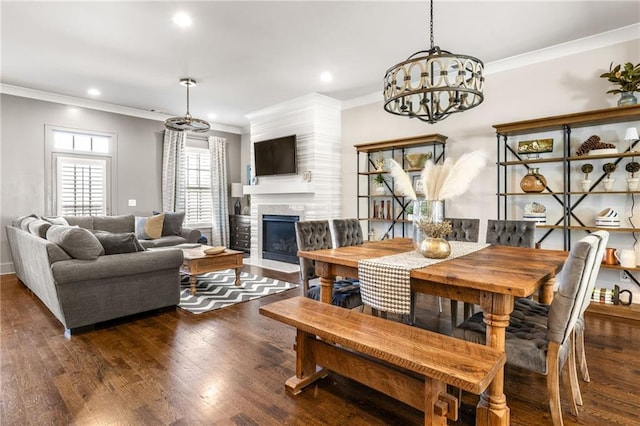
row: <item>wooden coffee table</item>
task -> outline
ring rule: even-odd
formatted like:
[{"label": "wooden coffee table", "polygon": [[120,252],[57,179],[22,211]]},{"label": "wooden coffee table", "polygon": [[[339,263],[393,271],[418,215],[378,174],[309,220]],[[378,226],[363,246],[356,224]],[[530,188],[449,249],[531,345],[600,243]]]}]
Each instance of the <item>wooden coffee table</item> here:
[{"label": "wooden coffee table", "polygon": [[228,249],[221,253],[213,255],[204,254],[204,250],[212,247],[203,245],[197,248],[182,249],[184,254],[184,260],[180,271],[189,275],[190,289],[190,294],[195,295],[196,291],[197,275],[205,273],[228,269],[235,269],[236,275],[235,285],[240,287],[240,272],[243,265],[243,252],[234,250]]}]

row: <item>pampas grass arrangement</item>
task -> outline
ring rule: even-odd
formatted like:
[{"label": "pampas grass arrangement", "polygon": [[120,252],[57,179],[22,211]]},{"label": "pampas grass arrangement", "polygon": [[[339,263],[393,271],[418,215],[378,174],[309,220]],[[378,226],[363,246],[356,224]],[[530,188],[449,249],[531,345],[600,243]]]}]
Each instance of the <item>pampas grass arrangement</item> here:
[{"label": "pampas grass arrangement", "polygon": [[[481,150],[477,150],[462,155],[456,162],[449,157],[441,164],[435,164],[431,159],[425,164],[420,177],[424,191],[426,200],[445,200],[454,198],[467,191],[471,183],[485,166],[487,162],[487,153]],[[396,192],[413,200],[417,199],[415,191],[408,175],[396,161],[389,158],[386,162],[386,166],[394,180]]]}]

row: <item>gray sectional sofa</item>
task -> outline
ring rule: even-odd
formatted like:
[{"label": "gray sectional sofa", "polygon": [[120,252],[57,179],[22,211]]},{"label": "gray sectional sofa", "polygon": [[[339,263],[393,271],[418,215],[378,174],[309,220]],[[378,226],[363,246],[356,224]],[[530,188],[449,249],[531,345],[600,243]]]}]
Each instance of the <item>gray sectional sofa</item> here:
[{"label": "gray sectional sofa", "polygon": [[190,242],[197,242],[201,232],[187,229],[180,229],[179,235],[167,235],[153,240],[137,241],[134,231],[134,216],[103,216],[65,217],[67,224],[57,218],[44,219],[32,216],[18,219],[5,228],[17,277],[38,297],[64,326],[66,335],[88,328],[97,323],[138,313],[177,305],[180,297],[180,284],[179,269],[183,260],[182,250],[146,250],[141,246],[154,247],[163,247]]}]

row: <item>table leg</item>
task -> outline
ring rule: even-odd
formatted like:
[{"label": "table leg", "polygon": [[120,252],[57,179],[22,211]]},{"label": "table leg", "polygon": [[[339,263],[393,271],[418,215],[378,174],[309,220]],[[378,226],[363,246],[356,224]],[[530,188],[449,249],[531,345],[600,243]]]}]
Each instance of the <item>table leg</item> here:
[{"label": "table leg", "polygon": [[190,287],[190,295],[194,296],[196,293],[196,289],[197,277],[195,274],[191,274],[189,277]]},{"label": "table leg", "polygon": [[236,278],[235,281],[235,285],[237,286],[241,286],[240,273],[241,275],[241,268],[236,268],[235,271]]},{"label": "table leg", "polygon": [[[486,345],[505,351],[505,334],[509,321],[510,314],[513,310],[514,304],[514,299],[512,296],[487,293],[482,296],[480,305],[484,312],[484,321],[486,325]],[[489,386],[481,396],[476,411],[476,426],[495,426],[499,425],[506,426],[510,425],[510,410],[506,402],[506,397],[504,393],[504,368],[497,373],[494,379]]]},{"label": "table leg", "polygon": [[553,299],[553,290],[556,280],[555,276],[545,282],[540,288],[538,294],[538,301],[543,304],[550,305]]},{"label": "table leg", "polygon": [[335,275],[332,275],[329,271],[329,265],[325,263],[321,262],[316,262],[316,273],[320,278],[320,302],[331,304],[332,302],[333,285],[335,281]]}]

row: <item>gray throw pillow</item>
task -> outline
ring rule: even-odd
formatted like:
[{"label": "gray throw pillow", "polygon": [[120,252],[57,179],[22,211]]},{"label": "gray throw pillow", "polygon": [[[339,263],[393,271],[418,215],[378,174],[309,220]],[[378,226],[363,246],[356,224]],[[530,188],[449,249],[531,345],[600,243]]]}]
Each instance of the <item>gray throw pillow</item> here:
[{"label": "gray throw pillow", "polygon": [[113,233],[101,231],[94,231],[94,234],[101,244],[104,249],[106,255],[126,253],[133,253],[141,251],[145,251],[145,249],[138,241],[134,233]]},{"label": "gray throw pillow", "polygon": [[76,259],[87,260],[96,260],[100,255],[104,254],[104,250],[100,242],[89,230],[78,227],[70,227],[59,225],[52,225],[48,230],[46,236],[47,240],[57,244],[72,257]]},{"label": "gray throw pillow", "polygon": [[[164,212],[164,219],[162,232],[162,236],[181,235],[182,227],[183,222],[185,217],[185,212]],[[154,216],[162,212],[153,211]]]},{"label": "gray throw pillow", "polygon": [[31,234],[38,236],[46,239],[46,234],[48,230],[52,225],[51,223],[45,220],[41,219],[36,219],[28,223],[28,229]]},{"label": "gray throw pillow", "polygon": [[63,217],[59,216],[61,217],[44,217],[43,219],[49,222],[53,225],[59,225],[68,226],[70,225],[68,221]]}]

